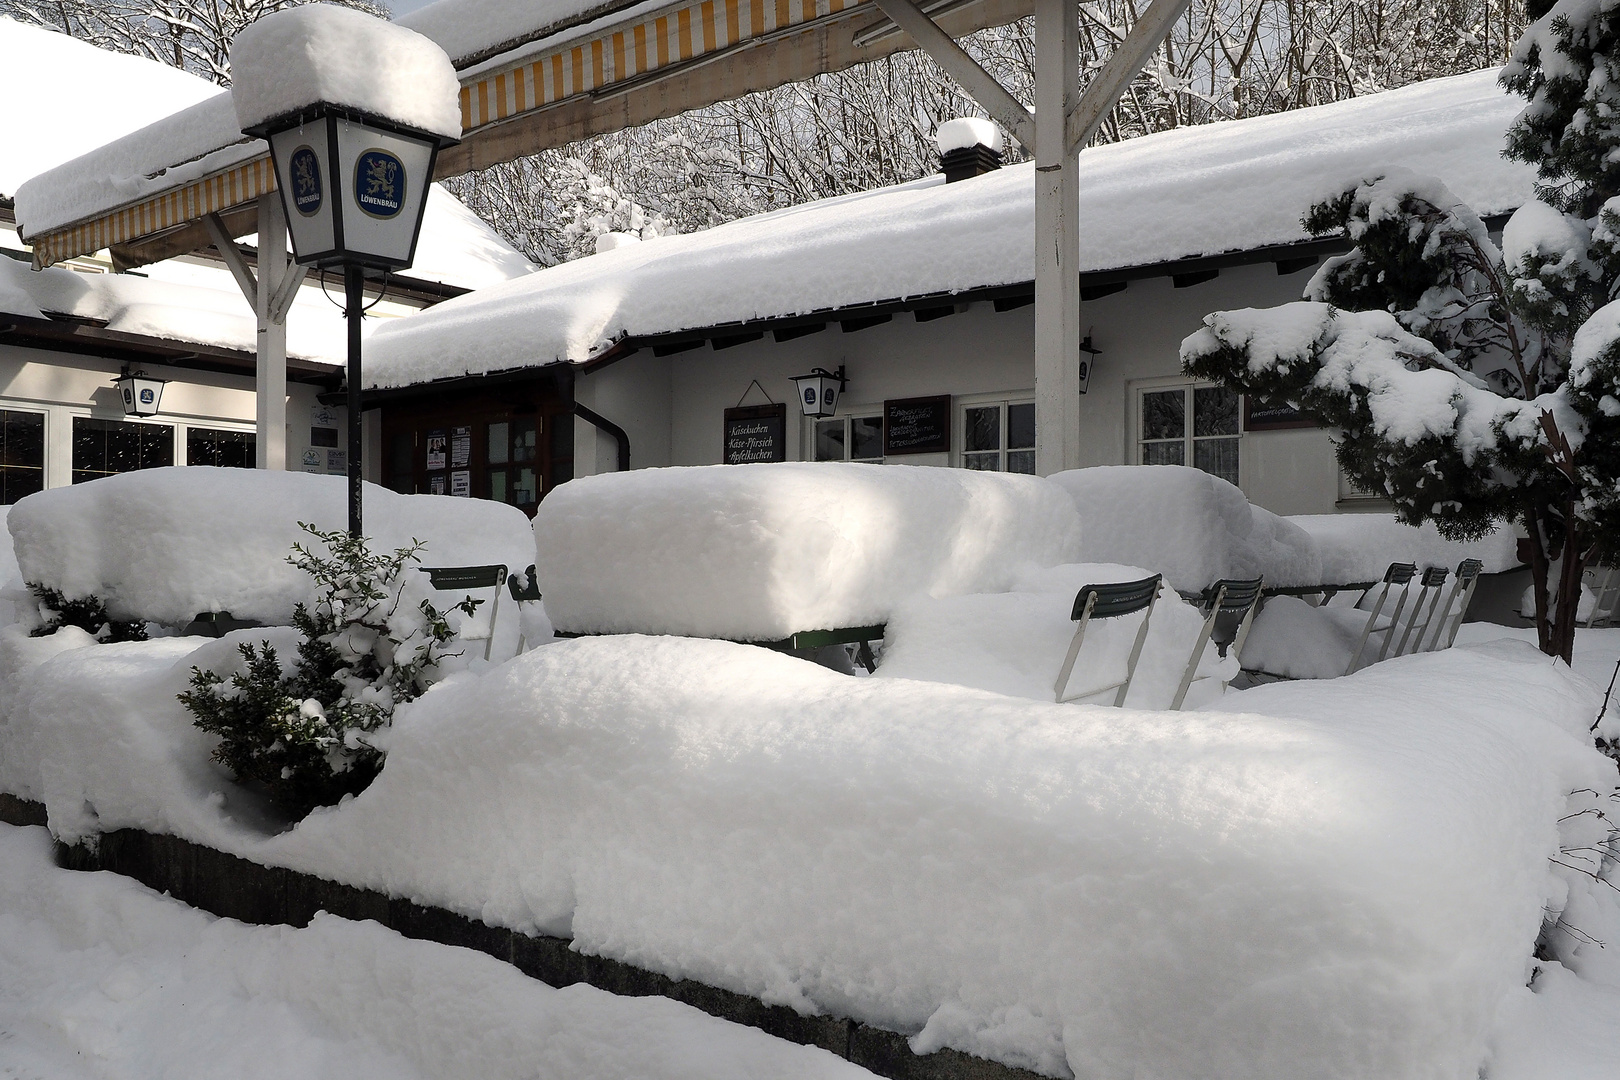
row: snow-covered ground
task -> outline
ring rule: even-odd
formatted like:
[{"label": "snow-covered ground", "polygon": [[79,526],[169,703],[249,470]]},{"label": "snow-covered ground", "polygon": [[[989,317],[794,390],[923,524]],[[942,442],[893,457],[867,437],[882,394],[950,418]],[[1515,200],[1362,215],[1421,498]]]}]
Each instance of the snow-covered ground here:
[{"label": "snow-covered ground", "polygon": [[529,1080],[677,1080],[857,1080],[870,1074],[820,1049],[796,1046],[663,998],[623,998],[581,984],[557,990],[521,975],[515,968],[474,951],[407,939],[378,925],[321,915],[308,928],[256,927],[208,915],[111,873],[82,874],[55,868],[46,830],[0,825],[0,1076],[12,1080],[189,1080],[220,1076],[240,1080],[410,1080],[430,1077]]}]

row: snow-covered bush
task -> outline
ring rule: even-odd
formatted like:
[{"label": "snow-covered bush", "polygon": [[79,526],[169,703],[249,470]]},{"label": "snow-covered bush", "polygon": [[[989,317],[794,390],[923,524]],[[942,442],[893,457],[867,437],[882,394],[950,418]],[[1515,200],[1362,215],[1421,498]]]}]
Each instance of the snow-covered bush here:
[{"label": "snow-covered bush", "polygon": [[100,640],[117,642],[146,640],[148,635],[143,620],[116,620],[109,615],[101,598],[93,595],[70,599],[60,591],[35,582],[28,582],[28,589],[36,598],[40,622],[29,631],[31,636],[40,637],[54,634],[64,626],[74,626]]},{"label": "snow-covered bush", "polygon": [[[432,679],[454,633],[444,614],[426,599],[415,609],[402,605],[403,575],[425,545],[419,543],[384,554],[372,553],[365,540],[340,532],[324,532],[307,524],[302,527],[329,550],[325,557],[298,543],[288,561],[315,580],[318,599],[313,608],[298,604],[292,621],[300,637],[297,660],[288,674],[269,641],[238,646],[245,666],[226,677],[214,671],[192,667],[191,689],[178,695],[200,728],[222,738],[213,756],[242,780],[261,782],[281,809],[297,816],[366,788],[381,767],[383,756],[368,737],[389,723],[395,707],[418,696]],[[468,597],[454,607],[470,616],[480,601]]]}]

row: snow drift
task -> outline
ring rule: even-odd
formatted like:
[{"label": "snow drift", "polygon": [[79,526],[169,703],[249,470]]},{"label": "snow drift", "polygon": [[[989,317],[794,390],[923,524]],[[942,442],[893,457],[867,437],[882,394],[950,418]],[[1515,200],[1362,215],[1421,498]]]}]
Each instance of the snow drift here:
[{"label": "snow drift", "polygon": [[1264,687],[1223,700],[1243,712],[1159,713],[1040,703],[905,679],[852,679],[766,650],[723,642],[626,636],[565,642],[528,653],[481,676],[455,675],[398,714],[382,775],[368,791],[279,835],[256,825],[250,802],[206,760],[207,742],[173,700],[192,666],[229,653],[233,637],[190,651],[181,639],[77,648],[5,674],[18,688],[0,732],[0,762],[28,756],[54,831],[69,838],[130,825],[180,835],[255,859],[453,909],[500,925],[572,935],[577,948],[811,1011],[826,1010],[912,1033],[919,1052],[945,1045],[1063,1077],[1473,1078],[1499,1003],[1521,989],[1545,909],[1556,913],[1567,893],[1552,868],[1567,791],[1613,782],[1613,765],[1593,751],[1584,731],[1597,702],[1590,686],[1516,641],[1391,661],[1343,680]]},{"label": "snow drift", "polygon": [[550,493],[535,517],[537,571],[548,614],[559,632],[673,634],[746,640],[778,640],[800,631],[882,624],[907,597],[1003,591],[1022,569],[1076,561],[1081,519],[1061,490],[1035,477],[916,467],[828,463],[781,463],[651,469],[578,478]]},{"label": "snow drift", "polygon": [[1201,469],[1183,466],[1096,466],[1058,473],[1048,478],[1072,495],[1085,526],[1083,550],[1085,560],[1144,566],[1163,574],[1175,589],[1197,593],[1219,579],[1250,579],[1264,575],[1268,587],[1285,587],[1321,583],[1321,560],[1310,537],[1287,519],[1251,505],[1238,487]]},{"label": "snow drift", "polygon": [[[314,595],[309,578],[286,561],[293,542],[311,543],[299,521],[333,531],[347,526],[347,481],[344,477],[285,472],[187,466],[144,470],[36,493],[13,505],[8,520],[22,579],[58,589],[70,598],[99,595],[114,618],[137,618],[174,625],[185,624],[200,612],[221,611],[271,624],[288,624],[295,604]],[[399,494],[368,483],[364,491],[364,520],[375,551],[425,541],[424,564],[442,566],[500,563],[519,571],[533,560],[526,515],[515,508],[483,500]]]}]

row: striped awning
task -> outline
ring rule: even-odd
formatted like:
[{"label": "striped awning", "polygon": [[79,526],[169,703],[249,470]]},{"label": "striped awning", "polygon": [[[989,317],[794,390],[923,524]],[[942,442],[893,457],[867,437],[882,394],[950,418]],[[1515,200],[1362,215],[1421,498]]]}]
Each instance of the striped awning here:
[{"label": "striped awning", "polygon": [[544,51],[518,65],[479,75],[464,83],[461,94],[463,128],[467,133],[522,113],[728,49],[737,44],[850,12],[860,5],[872,10],[871,0],[700,0],[675,6]]},{"label": "striped awning", "polygon": [[[573,28],[513,51],[510,63],[493,60],[475,67],[461,80],[463,143],[440,154],[436,173],[442,178],[598,134],[859,63],[914,46],[906,36],[892,31],[873,42],[861,36],[883,20],[871,0],[683,0],[665,7],[593,29]],[[205,247],[207,235],[199,229],[181,237],[175,230],[208,214],[246,210],[258,196],[276,190],[268,151],[246,162],[78,222],[28,237],[39,267],[111,247],[123,266],[172,256],[194,238]],[[1032,11],[1032,0],[934,0],[942,26],[956,35],[1012,21]]]},{"label": "striped awning", "polygon": [[251,205],[259,196],[276,190],[276,180],[268,149],[262,156],[91,219],[30,237],[35,268],[43,268],[82,255],[129,244],[143,238],[159,235],[214,213],[224,214]]}]

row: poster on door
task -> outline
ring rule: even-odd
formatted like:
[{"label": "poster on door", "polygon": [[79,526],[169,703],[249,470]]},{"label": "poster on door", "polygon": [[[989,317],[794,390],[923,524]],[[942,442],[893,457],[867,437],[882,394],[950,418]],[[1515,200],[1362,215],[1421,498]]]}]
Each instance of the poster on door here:
[{"label": "poster on door", "polygon": [[471,427],[457,427],[452,429],[452,434],[450,442],[450,469],[463,469],[469,466],[471,454]]},{"label": "poster on door", "polygon": [[426,441],[426,468],[429,471],[446,469],[447,453],[447,440],[446,433],[441,430],[435,430],[428,433]]},{"label": "poster on door", "polygon": [[470,498],[470,471],[455,471],[450,474],[450,494],[454,497]]}]

